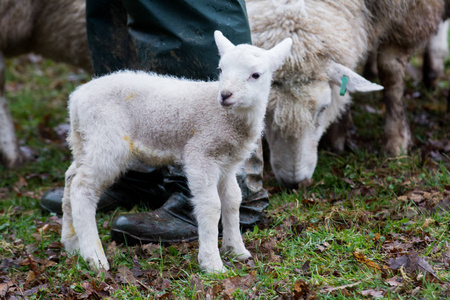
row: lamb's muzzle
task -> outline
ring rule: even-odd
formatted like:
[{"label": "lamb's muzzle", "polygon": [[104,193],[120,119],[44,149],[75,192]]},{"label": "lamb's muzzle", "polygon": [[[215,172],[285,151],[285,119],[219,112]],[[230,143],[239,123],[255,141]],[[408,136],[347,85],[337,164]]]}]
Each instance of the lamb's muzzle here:
[{"label": "lamb's muzzle", "polygon": [[229,106],[233,105],[233,103],[228,101],[229,102],[225,101],[230,98],[233,94],[230,92],[226,91],[222,91],[221,94],[221,99],[220,104],[223,106]]},{"label": "lamb's muzzle", "polygon": [[[95,208],[99,199],[99,193],[110,185],[137,160],[153,165],[161,165],[178,162],[183,164],[193,198],[194,213],[198,222],[200,267],[209,272],[221,272],[225,270],[218,250],[218,223],[222,212],[223,236],[222,248],[237,255],[237,259],[244,260],[252,255],[245,247],[239,229],[239,208],[242,196],[236,178],[241,165],[254,149],[263,129],[264,119],[273,72],[281,66],[291,47],[292,40],[288,38],[268,51],[249,45],[235,46],[216,30],[215,39],[221,58],[219,64],[222,71],[218,82],[200,82],[143,72],[121,71],[96,79],[78,88],[70,95],[69,108],[71,127],[69,138],[74,160],[66,174],[66,183],[63,200],[63,217],[62,242],[69,253],[79,250],[92,269],[110,268],[96,229]],[[251,76],[255,73],[261,74],[257,79]],[[226,104],[232,105],[232,109],[227,109]]]}]

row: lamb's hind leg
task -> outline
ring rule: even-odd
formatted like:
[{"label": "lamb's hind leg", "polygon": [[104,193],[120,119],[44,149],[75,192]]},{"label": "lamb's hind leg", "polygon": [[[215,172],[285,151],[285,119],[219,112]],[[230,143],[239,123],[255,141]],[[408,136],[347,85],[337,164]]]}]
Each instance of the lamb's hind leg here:
[{"label": "lamb's hind leg", "polygon": [[74,252],[79,251],[79,242],[73,225],[72,212],[70,201],[70,195],[71,183],[76,172],[76,165],[74,161],[67,171],[65,175],[65,184],[64,193],[62,201],[62,210],[63,212],[61,241],[65,249],[69,254],[73,254]]},{"label": "lamb's hind leg", "polygon": [[23,157],[18,146],[17,139],[15,133],[13,122],[6,100],[5,93],[5,67],[6,69],[4,58],[2,53],[0,53],[0,158],[3,164],[9,168],[13,168],[21,165],[23,161]]},{"label": "lamb's hind leg", "polygon": [[70,202],[72,210],[73,224],[75,231],[79,241],[80,251],[81,255],[89,265],[92,270],[97,270],[102,267],[108,270],[109,265],[102,246],[98,233],[95,215],[96,215],[96,209],[100,194],[106,187],[110,185],[119,174],[119,170],[105,169],[102,171],[91,166],[79,166],[73,178],[70,188]]},{"label": "lamb's hind leg", "polygon": [[226,175],[224,179],[219,182],[219,194],[222,206],[223,243],[222,244],[222,249],[226,251],[231,250],[237,257],[237,259],[242,261],[247,259],[252,256],[245,246],[239,228],[239,210],[242,198],[242,194],[234,173]]},{"label": "lamb's hind leg", "polygon": [[406,118],[403,100],[404,84],[404,76],[408,54],[398,47],[392,46],[384,46],[380,48],[378,56],[378,65],[379,75],[381,83],[384,87],[384,94],[386,109],[385,133],[387,141],[386,146],[386,150],[388,154],[396,156],[406,152],[411,140],[409,128]]}]

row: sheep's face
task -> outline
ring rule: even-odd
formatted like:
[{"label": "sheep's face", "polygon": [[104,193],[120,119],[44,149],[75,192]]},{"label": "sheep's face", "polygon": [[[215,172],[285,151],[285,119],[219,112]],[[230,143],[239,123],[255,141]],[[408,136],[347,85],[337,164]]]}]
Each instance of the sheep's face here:
[{"label": "sheep's face", "polygon": [[[274,85],[271,96],[271,104],[267,114],[266,138],[270,148],[270,159],[273,171],[278,181],[286,187],[295,188],[302,182],[308,182],[312,177],[317,161],[317,149],[319,141],[330,121],[335,113],[331,107],[333,90],[328,82],[320,81],[312,81],[301,88],[301,92],[297,87],[292,87],[281,85]],[[283,101],[283,108],[279,107],[283,112],[272,108],[273,100],[278,101]],[[301,93],[301,98],[296,98],[295,94]]]},{"label": "sheep's face", "polygon": [[235,110],[246,110],[261,107],[265,109],[268,99],[273,72],[283,64],[285,58],[289,52],[292,43],[292,39],[287,39],[277,45],[269,50],[262,49],[249,45],[241,45],[235,46],[220,34],[215,36],[221,58],[219,64],[220,71],[218,101],[223,107]]},{"label": "sheep's face", "polygon": [[334,63],[328,66],[327,74],[305,83],[294,79],[283,82],[275,82],[271,93],[269,106],[266,121],[266,136],[270,149],[270,156],[272,168],[278,181],[286,187],[295,188],[301,183],[310,181],[317,163],[319,141],[329,124],[337,119],[345,109],[346,105],[351,99],[347,91],[344,95],[340,95],[343,75],[347,77],[348,81],[346,88],[349,92],[380,90],[381,86],[369,82],[349,69]]}]

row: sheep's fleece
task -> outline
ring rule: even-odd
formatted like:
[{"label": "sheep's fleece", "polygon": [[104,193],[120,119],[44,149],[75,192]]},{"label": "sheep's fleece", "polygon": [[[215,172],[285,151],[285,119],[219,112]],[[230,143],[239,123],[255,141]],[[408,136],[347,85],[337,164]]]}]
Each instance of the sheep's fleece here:
[{"label": "sheep's fleece", "polygon": [[92,71],[86,32],[85,7],[85,0],[0,0],[0,7],[0,129],[0,157],[1,163],[10,168],[18,167],[24,162],[24,156],[18,145],[13,122],[7,103],[5,95],[5,58],[32,52],[57,61],[71,64],[82,68],[88,71]]},{"label": "sheep's fleece", "polygon": [[[266,121],[266,137],[270,150],[271,165],[277,179],[286,186],[295,188],[301,182],[311,178],[317,162],[317,150],[318,142],[329,125],[338,119],[346,109],[351,100],[348,92],[341,96],[340,91],[343,75],[348,77],[347,91],[373,91],[383,89],[366,81],[352,71],[365,60],[367,53],[372,50],[378,51],[378,66],[381,84],[385,89],[384,93],[387,110],[386,119],[386,151],[395,155],[405,152],[410,140],[409,130],[405,120],[402,103],[403,83],[403,76],[406,60],[415,48],[422,46],[437,29],[445,11],[443,0],[254,0],[247,0],[247,6],[253,43],[261,47],[270,47],[287,36],[293,38],[293,48],[286,64],[275,74]],[[336,136],[336,141],[342,143],[340,138]]]}]

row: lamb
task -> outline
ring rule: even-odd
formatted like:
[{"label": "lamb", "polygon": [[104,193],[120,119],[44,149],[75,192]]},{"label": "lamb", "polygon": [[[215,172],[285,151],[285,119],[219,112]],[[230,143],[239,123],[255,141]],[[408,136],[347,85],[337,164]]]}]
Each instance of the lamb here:
[{"label": "lamb", "polygon": [[0,5],[0,60],[0,161],[7,167],[12,168],[17,167],[23,163],[24,157],[19,149],[12,119],[5,97],[5,57],[11,57],[32,52],[57,61],[68,63],[88,71],[92,70],[86,33],[85,0],[56,0],[52,1],[38,0],[26,0],[22,1],[10,0],[1,0]]},{"label": "lamb", "polygon": [[[369,84],[352,71],[365,60],[370,51],[378,51],[378,67],[381,83],[385,89],[386,117],[385,132],[387,140],[385,150],[392,155],[398,155],[406,152],[411,139],[405,116],[402,100],[403,92],[403,75],[408,56],[417,48],[423,46],[436,30],[445,13],[444,0],[365,0],[336,1],[324,0],[248,0],[247,5],[253,43],[260,47],[270,47],[286,36],[293,36],[293,49],[284,66],[274,74],[274,82],[270,97],[266,121],[266,137],[270,150],[271,165],[276,177],[283,185],[294,188],[301,182],[311,180],[317,161],[317,149],[318,143],[324,132],[331,123],[338,120],[352,100],[348,94],[340,95],[340,86],[344,86],[343,75],[347,76],[350,84],[349,91],[374,91],[382,87]],[[337,137],[335,148],[343,148],[343,139]]]},{"label": "lamb", "polygon": [[79,252],[92,269],[109,268],[96,228],[95,212],[100,193],[135,162],[139,161],[153,165],[182,162],[193,197],[194,213],[198,222],[199,244],[198,260],[201,268],[209,272],[221,272],[226,270],[220,258],[218,246],[218,223],[222,210],[223,238],[222,248],[233,252],[242,261],[252,256],[245,247],[239,229],[239,210],[241,194],[236,178],[240,166],[254,149],[263,129],[265,114],[273,72],[282,65],[290,50],[292,41],[289,37],[268,51],[249,45],[235,46],[217,30],[214,35],[221,59],[219,63],[221,74],[218,82],[193,81],[143,72],[121,71],[95,79],[75,90],[69,98],[69,112],[71,128],[68,139],[74,160],[66,173],[66,182],[63,199],[63,214],[62,243],[69,253]]}]

